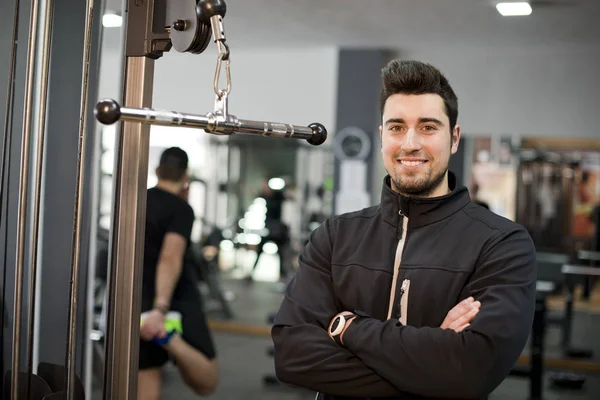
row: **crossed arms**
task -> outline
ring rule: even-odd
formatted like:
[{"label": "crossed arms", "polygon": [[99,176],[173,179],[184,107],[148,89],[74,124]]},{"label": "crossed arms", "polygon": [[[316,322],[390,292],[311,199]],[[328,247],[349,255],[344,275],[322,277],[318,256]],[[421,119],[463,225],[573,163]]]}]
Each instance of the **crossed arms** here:
[{"label": "crossed arms", "polygon": [[527,233],[521,230],[499,235],[494,244],[481,258],[478,266],[464,291],[481,302],[481,309],[469,328],[460,332],[441,328],[403,326],[396,320],[381,321],[373,318],[361,317],[354,320],[344,333],[344,346],[340,346],[328,336],[327,329],[332,318],[341,311],[336,306],[330,267],[332,246],[327,223],[320,228],[315,231],[300,258],[300,268],[288,288],[272,329],[272,336],[275,346],[275,367],[277,376],[281,381],[332,395],[358,397],[403,397],[409,393],[429,397],[460,398],[479,398],[491,392],[507,375],[521,352],[529,333],[533,316],[535,285],[534,253]]}]

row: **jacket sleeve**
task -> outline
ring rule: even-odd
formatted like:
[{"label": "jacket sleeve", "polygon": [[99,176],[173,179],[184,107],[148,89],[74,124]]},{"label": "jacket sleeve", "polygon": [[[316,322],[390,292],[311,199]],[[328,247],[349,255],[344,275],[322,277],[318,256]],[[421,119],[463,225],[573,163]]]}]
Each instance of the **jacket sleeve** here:
[{"label": "jacket sleeve", "polygon": [[332,245],[329,234],[329,220],[314,232],[300,257],[299,268],[294,278],[288,286],[283,300],[275,319],[272,334],[275,350],[274,354],[276,375],[280,381],[331,395],[344,396],[373,397],[398,396],[401,392],[369,368],[348,350],[338,345],[328,336],[327,331],[330,321],[337,313],[342,311],[337,304],[333,288],[330,262]]},{"label": "jacket sleeve", "polygon": [[420,396],[469,399],[480,398],[490,393],[502,382],[516,362],[526,343],[532,325],[535,303],[535,290],[536,273],[535,250],[530,237],[524,229],[500,234],[480,257],[475,270],[463,293],[465,298],[471,295],[481,302],[481,309],[468,328],[460,333],[439,328],[402,326],[397,320],[382,321],[370,318],[359,318],[353,321],[344,334],[344,342],[347,348],[369,367],[400,389]]}]

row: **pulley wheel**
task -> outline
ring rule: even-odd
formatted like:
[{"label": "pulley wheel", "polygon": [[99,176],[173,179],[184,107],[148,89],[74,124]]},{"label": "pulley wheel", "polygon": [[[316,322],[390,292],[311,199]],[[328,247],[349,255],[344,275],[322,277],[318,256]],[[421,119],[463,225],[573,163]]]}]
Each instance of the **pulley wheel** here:
[{"label": "pulley wheel", "polygon": [[173,47],[180,52],[188,52],[196,54],[202,53],[208,45],[212,34],[210,26],[199,22],[198,16],[196,10],[196,0],[177,0],[169,3],[167,17],[170,22],[171,30],[170,36]]}]

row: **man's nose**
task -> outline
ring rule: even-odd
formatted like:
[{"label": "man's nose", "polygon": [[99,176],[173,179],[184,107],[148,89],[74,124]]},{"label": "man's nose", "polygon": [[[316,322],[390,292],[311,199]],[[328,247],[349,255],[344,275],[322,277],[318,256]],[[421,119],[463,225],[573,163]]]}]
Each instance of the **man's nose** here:
[{"label": "man's nose", "polygon": [[404,136],[401,148],[404,152],[409,153],[420,149],[421,146],[418,134],[411,127]]}]

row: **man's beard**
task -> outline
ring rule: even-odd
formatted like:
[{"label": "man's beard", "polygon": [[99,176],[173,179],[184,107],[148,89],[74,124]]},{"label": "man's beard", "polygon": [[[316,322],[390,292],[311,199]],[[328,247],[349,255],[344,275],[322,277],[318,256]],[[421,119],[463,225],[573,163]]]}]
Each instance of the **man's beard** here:
[{"label": "man's beard", "polygon": [[447,167],[436,173],[432,169],[424,178],[411,179],[410,177],[404,176],[395,172],[391,178],[396,189],[403,195],[410,197],[427,197],[437,189],[443,181],[448,169]]}]

